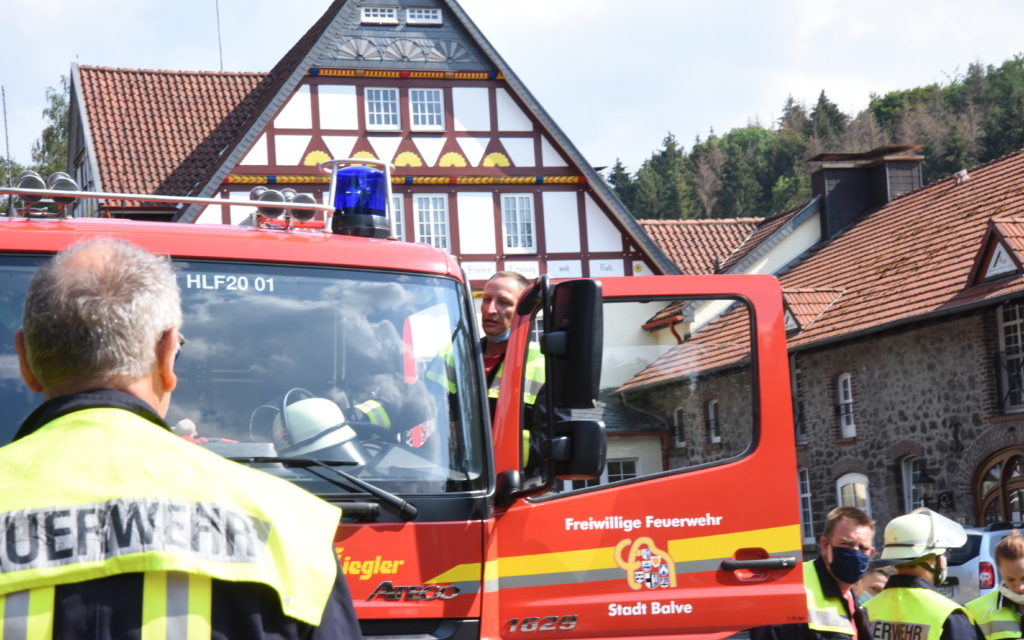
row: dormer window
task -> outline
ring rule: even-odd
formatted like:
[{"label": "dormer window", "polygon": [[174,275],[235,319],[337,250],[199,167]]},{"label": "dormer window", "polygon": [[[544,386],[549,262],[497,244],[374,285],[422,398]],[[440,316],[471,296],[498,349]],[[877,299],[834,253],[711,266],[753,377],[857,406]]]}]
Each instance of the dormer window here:
[{"label": "dormer window", "polygon": [[1017,272],[1017,267],[1004,245],[1001,243],[996,245],[984,275],[984,279],[989,279]]},{"label": "dormer window", "polygon": [[443,24],[441,10],[437,8],[410,8],[406,10],[406,23],[410,25],[423,25],[438,26]]},{"label": "dormer window", "polygon": [[398,25],[398,9],[394,7],[361,7],[361,23],[373,25]]}]

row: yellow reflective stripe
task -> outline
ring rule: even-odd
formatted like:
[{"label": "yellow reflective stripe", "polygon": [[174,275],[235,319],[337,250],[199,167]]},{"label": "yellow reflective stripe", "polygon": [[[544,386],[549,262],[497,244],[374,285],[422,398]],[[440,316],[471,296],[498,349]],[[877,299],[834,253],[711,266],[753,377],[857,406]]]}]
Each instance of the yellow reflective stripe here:
[{"label": "yellow reflective stripe", "polygon": [[191,574],[188,580],[188,609],[187,640],[208,640],[212,634],[212,579],[207,576]]},{"label": "yellow reflective stripe", "polygon": [[[787,553],[799,548],[800,526],[795,524],[762,529],[667,541],[669,553],[676,563],[730,558],[737,548],[760,547],[771,553]],[[493,579],[554,573],[619,568],[615,558],[615,546],[519,556],[507,556],[488,563],[489,578]],[[458,565],[426,581],[430,583],[444,583],[478,579],[481,568],[479,563],[467,563]],[[632,538],[639,533],[634,531]]]},{"label": "yellow reflective stripe", "polygon": [[208,640],[211,636],[211,618],[212,580],[206,576],[176,572],[147,572],[144,577],[143,596],[143,617],[141,640]]},{"label": "yellow reflective stripe", "polygon": [[391,426],[390,418],[380,402],[373,400],[368,400],[354,406],[354,408],[364,413],[373,424],[389,429]]},{"label": "yellow reflective stripe", "polygon": [[988,640],[993,640],[999,638],[1016,638],[1021,637],[1021,621],[999,620],[994,620],[987,622],[979,622],[978,624],[982,632]]},{"label": "yellow reflective stripe", "polygon": [[140,640],[167,640],[167,621],[166,617],[167,601],[167,572],[148,572],[144,574],[143,597],[143,610]]},{"label": "yellow reflective stripe", "polygon": [[41,640],[52,638],[54,601],[55,589],[53,585],[30,590],[26,590],[10,593],[0,598],[0,640]]}]

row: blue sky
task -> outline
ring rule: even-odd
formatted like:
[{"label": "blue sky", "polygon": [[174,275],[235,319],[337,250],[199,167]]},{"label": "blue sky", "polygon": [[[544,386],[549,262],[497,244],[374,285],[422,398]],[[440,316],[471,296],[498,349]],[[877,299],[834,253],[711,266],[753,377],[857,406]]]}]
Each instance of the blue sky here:
[{"label": "blue sky", "polygon": [[[949,0],[861,0],[856,3],[822,0],[739,1],[672,0],[460,0],[475,22],[591,163],[605,167],[619,158],[634,171],[671,130],[686,147],[712,129],[719,133],[754,121],[769,126],[789,94],[811,107],[822,90],[845,111],[852,114],[866,107],[870,94],[951,80],[975,61],[993,65],[1024,51],[1024,3],[1014,0],[981,0],[971,3]],[[56,86],[73,62],[102,66],[188,70],[220,68],[214,0],[3,0],[4,55],[0,61],[0,83],[5,87],[9,141],[12,158],[27,164],[32,144],[42,130],[46,86]],[[219,0],[224,71],[268,71],[330,4],[329,0]]]}]

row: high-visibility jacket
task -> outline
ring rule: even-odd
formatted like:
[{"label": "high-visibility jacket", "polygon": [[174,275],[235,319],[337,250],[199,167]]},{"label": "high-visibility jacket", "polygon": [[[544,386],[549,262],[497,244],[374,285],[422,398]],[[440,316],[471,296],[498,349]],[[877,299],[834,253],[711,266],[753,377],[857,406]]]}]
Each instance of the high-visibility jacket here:
[{"label": "high-visibility jacket", "polygon": [[[540,391],[545,382],[545,362],[538,343],[530,342],[528,348],[525,369],[523,392],[523,399],[526,404],[531,405],[535,404]],[[444,388],[451,394],[457,393],[457,385],[454,356],[450,345],[439,353],[436,362],[442,366],[433,365],[427,370],[426,378]],[[501,380],[504,368],[504,355],[494,374],[488,382],[488,397],[493,400],[498,398]]]},{"label": "high-visibility jacket", "polygon": [[29,638],[48,638],[52,632],[55,588],[125,574],[142,574],[141,638],[210,637],[212,583],[253,583],[271,588],[277,595],[283,615],[315,627],[319,625],[337,578],[337,563],[332,544],[341,511],[286,481],[229,461],[173,434],[131,410],[106,406],[72,411],[44,424],[31,434],[0,449],[0,629]]},{"label": "high-visibility jacket", "polygon": [[921,586],[893,586],[893,582],[902,579],[909,584],[910,576],[894,576],[883,591],[864,604],[872,623],[873,636],[877,638],[904,638],[908,640],[939,640],[943,633],[943,628],[950,616],[959,613],[970,619],[970,614],[959,604],[919,581]]},{"label": "high-visibility jacket", "polygon": [[846,604],[841,597],[830,597],[825,595],[814,561],[803,562],[803,573],[808,611],[808,626],[811,630],[824,633],[846,635],[851,637],[856,635],[856,626],[849,613]]},{"label": "high-visibility jacket", "polygon": [[966,603],[965,607],[972,616],[987,640],[1004,640],[1024,637],[1022,633],[1022,620],[1015,604],[1002,597],[997,589]]}]

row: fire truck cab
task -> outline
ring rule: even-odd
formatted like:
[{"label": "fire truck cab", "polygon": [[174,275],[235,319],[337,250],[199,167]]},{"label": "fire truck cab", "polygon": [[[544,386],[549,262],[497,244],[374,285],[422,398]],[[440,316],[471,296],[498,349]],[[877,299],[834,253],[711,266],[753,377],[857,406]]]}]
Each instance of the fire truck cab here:
[{"label": "fire truck cab", "polygon": [[[177,364],[180,381],[167,419],[181,435],[232,459],[282,477],[343,508],[335,545],[367,638],[555,638],[725,636],[759,625],[802,621],[806,616],[799,560],[801,546],[789,380],[781,296],[777,280],[760,276],[628,277],[533,284],[517,306],[494,417],[490,413],[473,297],[455,258],[425,245],[307,230],[228,227],[91,219],[3,217],[0,221],[0,401],[9,418],[0,429],[0,445],[10,441],[21,419],[42,401],[21,383],[12,345],[30,276],[47,256],[83,238],[112,235],[173,258],[177,266],[188,341]],[[534,389],[524,372],[537,349],[544,354],[544,385]],[[650,332],[642,327],[667,308],[675,331]]]}]

